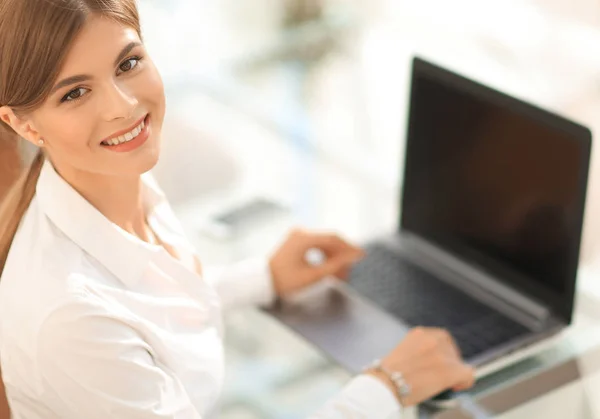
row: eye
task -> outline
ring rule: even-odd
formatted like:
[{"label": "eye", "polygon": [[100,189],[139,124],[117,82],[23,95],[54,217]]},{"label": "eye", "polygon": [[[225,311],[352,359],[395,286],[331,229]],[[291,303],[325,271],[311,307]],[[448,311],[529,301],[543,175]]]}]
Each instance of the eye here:
[{"label": "eye", "polygon": [[[143,57],[137,56],[132,56],[124,61],[119,67],[119,70],[126,73],[138,68],[138,64],[143,60]],[[64,102],[71,102],[76,101],[86,95],[81,93],[82,90],[90,90],[80,87],[72,90],[68,93],[61,99],[61,103]]]},{"label": "eye", "polygon": [[143,58],[138,56],[132,56],[123,62],[119,67],[119,69],[123,72],[129,72],[136,68],[137,67],[139,63]]},{"label": "eye", "polygon": [[80,99],[84,95],[80,92],[83,90],[88,90],[80,87],[73,90],[66,94],[61,100],[61,102],[75,101]]}]

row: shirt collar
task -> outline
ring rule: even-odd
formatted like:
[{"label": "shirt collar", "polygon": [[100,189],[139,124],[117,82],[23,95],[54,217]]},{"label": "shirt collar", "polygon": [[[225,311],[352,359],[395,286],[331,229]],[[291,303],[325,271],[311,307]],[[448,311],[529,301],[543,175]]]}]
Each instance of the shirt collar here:
[{"label": "shirt collar", "polygon": [[[152,257],[160,248],[149,244],[124,230],[108,219],[82,196],[56,172],[51,163],[47,159],[43,164],[36,188],[36,196],[42,210],[57,227],[68,237],[80,247],[103,265],[125,284],[132,285],[141,279],[150,262]],[[142,175],[143,189],[143,203],[149,219],[155,207],[166,201],[165,196],[147,172]]]}]

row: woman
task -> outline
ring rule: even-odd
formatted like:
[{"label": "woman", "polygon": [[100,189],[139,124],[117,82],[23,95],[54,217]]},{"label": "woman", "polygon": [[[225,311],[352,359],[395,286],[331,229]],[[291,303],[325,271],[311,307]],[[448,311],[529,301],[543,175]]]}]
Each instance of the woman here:
[{"label": "woman", "polygon": [[[162,80],[144,48],[135,0],[2,0],[0,4],[0,116],[7,141],[28,141],[40,148],[32,164],[9,192],[0,211],[0,361],[7,396],[14,419],[205,418],[216,416],[223,381],[222,308],[242,304],[269,304],[275,297],[289,294],[330,275],[342,276],[363,251],[335,236],[295,231],[265,263],[247,262],[219,272],[204,271],[160,190],[147,172],[158,162],[165,103]],[[402,407],[420,402],[447,388],[464,389],[473,384],[473,368],[463,364],[453,341],[445,331],[419,328],[411,332],[381,364],[357,376],[315,416],[387,418],[399,413]],[[319,247],[327,257],[321,265],[313,266],[303,261],[306,250]]]}]

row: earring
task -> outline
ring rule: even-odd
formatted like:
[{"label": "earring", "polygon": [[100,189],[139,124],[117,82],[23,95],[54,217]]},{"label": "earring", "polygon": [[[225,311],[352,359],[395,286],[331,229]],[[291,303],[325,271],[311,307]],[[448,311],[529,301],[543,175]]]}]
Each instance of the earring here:
[{"label": "earring", "polygon": [[40,147],[44,145],[44,140],[40,138],[38,141],[38,144]]}]

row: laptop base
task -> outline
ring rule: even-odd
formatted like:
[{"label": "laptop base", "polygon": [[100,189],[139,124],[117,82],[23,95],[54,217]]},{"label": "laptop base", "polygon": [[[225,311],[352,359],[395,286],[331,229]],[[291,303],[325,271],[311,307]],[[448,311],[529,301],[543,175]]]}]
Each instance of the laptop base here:
[{"label": "laptop base", "polygon": [[[385,357],[400,343],[411,327],[382,310],[373,303],[364,298],[345,283],[333,278],[327,278],[321,282],[288,298],[279,300],[272,306],[263,310],[297,333],[320,350],[327,357],[353,374],[358,374],[375,359]],[[560,329],[529,335],[529,345],[508,350],[494,359],[476,366],[476,377],[480,378],[534,355],[551,345],[560,337]]]}]

